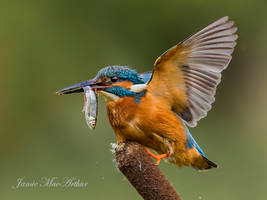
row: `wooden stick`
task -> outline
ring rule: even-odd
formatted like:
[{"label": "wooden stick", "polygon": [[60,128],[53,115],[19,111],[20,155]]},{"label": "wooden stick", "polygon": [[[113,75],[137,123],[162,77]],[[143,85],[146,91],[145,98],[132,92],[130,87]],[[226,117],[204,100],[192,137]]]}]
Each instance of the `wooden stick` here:
[{"label": "wooden stick", "polygon": [[145,200],[182,200],[171,185],[159,168],[151,158],[145,150],[143,146],[135,142],[126,141],[118,144],[115,150],[116,161],[119,169],[129,181],[133,185],[137,191],[143,198]]}]

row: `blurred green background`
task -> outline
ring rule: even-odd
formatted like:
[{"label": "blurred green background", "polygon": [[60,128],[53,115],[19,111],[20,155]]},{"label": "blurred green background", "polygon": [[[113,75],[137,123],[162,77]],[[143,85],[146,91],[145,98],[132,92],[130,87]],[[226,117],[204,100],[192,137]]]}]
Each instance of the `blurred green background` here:
[{"label": "blurred green background", "polygon": [[[100,98],[100,109],[96,131],[89,131],[82,112],[83,95],[56,96],[55,92],[63,87],[94,77],[98,70],[105,66],[117,64],[128,65],[140,72],[151,70],[155,59],[165,50],[215,20],[227,14],[237,23],[239,36],[238,44],[229,67],[223,74],[223,79],[217,91],[217,99],[207,117],[199,122],[198,128],[190,129],[193,135],[210,159],[219,164],[220,168],[202,174],[191,168],[179,168],[163,162],[160,167],[170,181],[185,200],[222,200],[253,199],[262,200],[267,199],[267,153],[266,142],[267,138],[266,117],[267,109],[265,105],[267,101],[267,39],[267,1],[261,0],[225,0],[220,2],[211,0],[171,0],[161,1],[149,0],[121,1],[113,0],[83,1],[37,0],[14,1],[1,0],[0,5],[0,135],[0,200],[59,199],[122,199],[133,200],[141,198],[117,169],[113,161],[114,157],[110,150],[110,143],[115,142],[115,136],[108,122],[104,99]],[[29,182],[45,177],[56,177],[60,179],[67,176],[79,178],[82,182],[89,182],[86,188],[29,188],[11,189],[20,177]]]}]

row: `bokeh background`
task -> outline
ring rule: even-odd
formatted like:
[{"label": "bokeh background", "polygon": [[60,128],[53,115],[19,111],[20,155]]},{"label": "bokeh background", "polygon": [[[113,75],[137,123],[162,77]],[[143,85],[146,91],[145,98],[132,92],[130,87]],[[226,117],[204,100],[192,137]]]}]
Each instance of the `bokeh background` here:
[{"label": "bokeh background", "polygon": [[[238,43],[229,67],[223,74],[222,82],[218,88],[215,102],[207,117],[201,120],[197,128],[191,129],[193,135],[210,159],[218,163],[221,167],[202,174],[191,168],[179,168],[163,162],[160,167],[170,181],[185,200],[220,200],[225,199],[232,200],[267,199],[267,130],[266,126],[267,100],[267,12],[267,0],[226,0],[222,1],[206,0],[167,0],[163,1],[147,0],[124,1],[112,0],[79,1],[63,0],[1,0],[0,5],[0,168],[0,200],[59,199],[102,199],[131,200],[142,199],[117,169],[110,146],[116,139],[107,119],[104,99],[100,98],[98,123],[95,131],[89,131],[82,112],[83,95],[56,96],[55,92],[63,87],[94,77],[98,70],[105,66],[117,64],[126,65],[134,68],[139,72],[151,70],[155,59],[165,50],[222,16],[227,15],[237,23],[239,36]],[[20,177],[29,182],[45,177],[56,177],[60,179],[67,176],[75,177],[89,184],[86,188],[29,188],[11,189]]]}]

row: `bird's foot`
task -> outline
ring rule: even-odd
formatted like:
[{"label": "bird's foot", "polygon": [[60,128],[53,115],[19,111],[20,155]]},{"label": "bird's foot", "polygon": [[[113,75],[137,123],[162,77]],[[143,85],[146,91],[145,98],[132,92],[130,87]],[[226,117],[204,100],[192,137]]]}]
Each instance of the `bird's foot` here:
[{"label": "bird's foot", "polygon": [[148,152],[149,155],[155,159],[156,159],[156,163],[154,164],[159,165],[161,160],[161,159],[166,158],[170,155],[167,153],[159,155],[157,155],[153,153],[147,148],[144,149]]}]

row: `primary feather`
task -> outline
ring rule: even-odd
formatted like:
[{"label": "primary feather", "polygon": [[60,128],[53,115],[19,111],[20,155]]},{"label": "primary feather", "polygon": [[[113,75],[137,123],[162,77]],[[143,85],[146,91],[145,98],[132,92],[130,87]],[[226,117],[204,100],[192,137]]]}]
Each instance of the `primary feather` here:
[{"label": "primary feather", "polygon": [[236,44],[235,40],[239,37],[235,34],[237,28],[233,27],[234,23],[233,21],[229,21],[227,16],[218,20],[167,51],[157,59],[154,65],[154,73],[149,83],[150,91],[156,95],[165,90],[165,99],[169,104],[172,110],[178,114],[188,125],[194,127],[201,118],[205,117],[215,99],[216,88],[221,79],[221,73],[228,65],[231,60],[231,55]]}]

